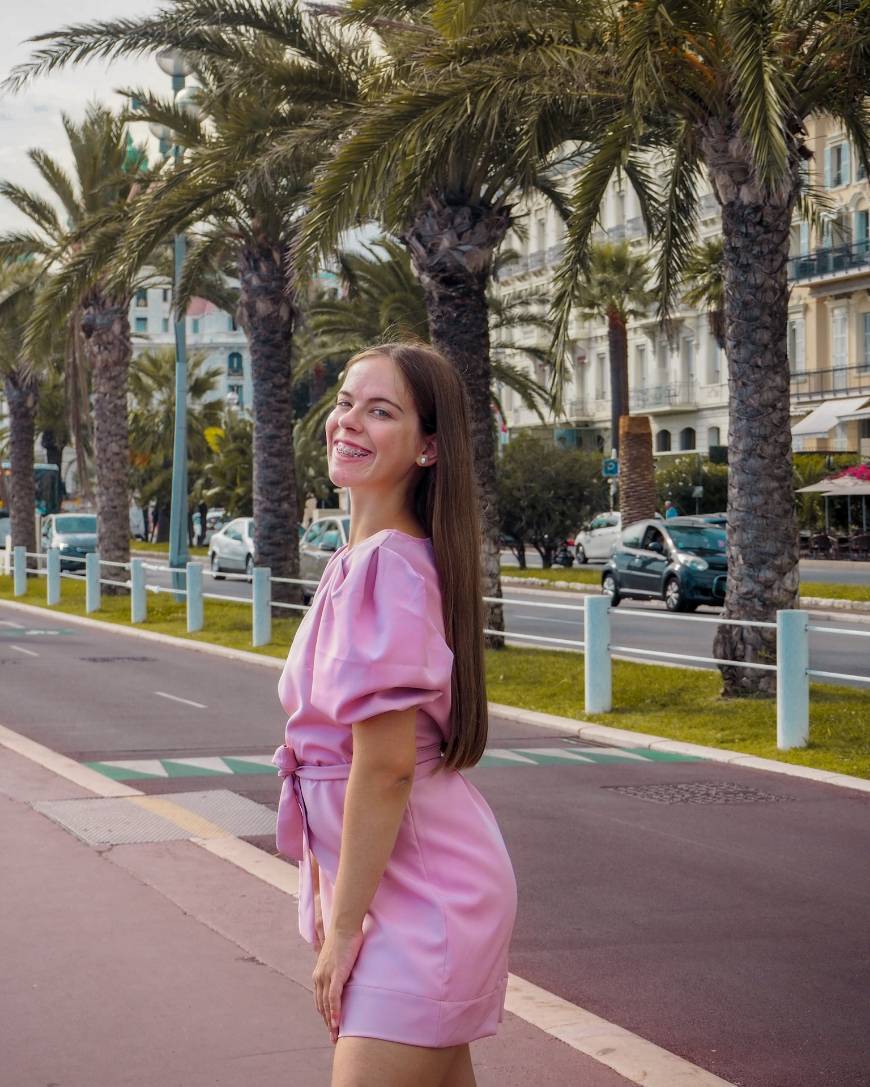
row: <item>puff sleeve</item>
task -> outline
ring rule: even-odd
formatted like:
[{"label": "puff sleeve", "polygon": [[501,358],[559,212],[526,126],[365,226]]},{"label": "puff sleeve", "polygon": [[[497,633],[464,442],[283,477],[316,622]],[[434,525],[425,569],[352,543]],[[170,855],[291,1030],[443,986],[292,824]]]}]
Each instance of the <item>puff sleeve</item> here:
[{"label": "puff sleeve", "polygon": [[328,718],[340,724],[351,725],[387,711],[404,710],[450,697],[453,655],[443,635],[443,621],[440,614],[440,592],[402,555],[382,545],[360,555],[350,557],[347,574],[331,591],[322,611],[313,663],[311,703]]}]

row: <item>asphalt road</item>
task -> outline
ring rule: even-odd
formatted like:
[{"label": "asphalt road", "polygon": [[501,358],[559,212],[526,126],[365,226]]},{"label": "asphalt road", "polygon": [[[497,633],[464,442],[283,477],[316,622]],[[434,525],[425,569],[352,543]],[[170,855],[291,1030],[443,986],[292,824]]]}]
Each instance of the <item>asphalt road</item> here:
[{"label": "asphalt road", "polygon": [[[870,922],[870,796],[832,786],[704,761],[664,761],[608,755],[599,747],[581,748],[558,734],[495,719],[485,762],[467,773],[495,810],[516,868],[521,900],[511,959],[511,971],[702,1066],[740,1087],[857,1087],[866,1083],[870,1049],[865,1007],[870,975],[866,936]],[[69,624],[48,616],[32,619],[0,603],[0,723],[81,761],[131,761],[162,776],[140,777],[135,769],[114,768],[152,794],[223,787],[275,808],[279,782],[269,767],[232,775],[220,756],[251,756],[265,762],[282,738],[283,714],[276,697],[278,670]],[[197,759],[168,776],[161,759]],[[675,786],[683,786],[683,802],[675,802]],[[575,750],[575,757],[563,763],[565,747]]]},{"label": "asphalt road", "polygon": [[[669,614],[663,602],[625,601],[611,612],[611,631],[613,644],[642,649],[698,656],[711,656],[717,624]],[[511,633],[555,638],[578,642],[584,639],[584,618],[581,598],[576,593],[524,588],[512,585],[504,587],[505,600],[516,602],[505,604],[505,627]],[[810,667],[818,670],[870,678],[870,640],[862,637],[839,636],[810,631]],[[813,613],[811,624],[828,629],[851,629],[870,630],[870,615],[841,617],[830,614]],[[206,577],[204,591],[241,599],[251,599],[251,586],[247,580],[215,580]],[[147,581],[170,587],[170,574],[152,568],[147,573]],[[709,619],[721,613],[721,609],[703,606],[693,614]],[[870,687],[858,680],[819,680],[866,688],[870,700]],[[633,659],[648,662],[669,660],[637,653]],[[518,645],[545,644],[508,637],[508,641]],[[716,668],[714,663],[692,662],[695,667]],[[632,658],[630,650],[617,652],[619,656]]]}]

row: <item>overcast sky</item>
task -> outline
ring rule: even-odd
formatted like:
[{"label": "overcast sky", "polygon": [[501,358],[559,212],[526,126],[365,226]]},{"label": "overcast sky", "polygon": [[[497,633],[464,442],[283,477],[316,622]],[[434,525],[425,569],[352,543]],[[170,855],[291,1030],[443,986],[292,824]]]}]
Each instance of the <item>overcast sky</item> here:
[{"label": "overcast sky", "polygon": [[[68,166],[69,160],[61,118],[61,110],[79,120],[88,102],[97,99],[120,109],[124,101],[113,91],[123,86],[150,86],[162,93],[169,90],[169,78],[158,69],[152,56],[108,65],[102,61],[71,67],[51,76],[40,78],[14,96],[5,94],[0,97],[0,178],[41,191],[41,179],[26,157],[28,148],[39,147],[48,151]],[[15,64],[27,59],[31,52],[25,40],[35,34],[59,28],[71,22],[87,22],[98,19],[146,14],[160,6],[157,0],[37,0],[0,0],[0,71],[4,78]],[[23,226],[26,221],[8,202],[0,201],[0,231]]]}]

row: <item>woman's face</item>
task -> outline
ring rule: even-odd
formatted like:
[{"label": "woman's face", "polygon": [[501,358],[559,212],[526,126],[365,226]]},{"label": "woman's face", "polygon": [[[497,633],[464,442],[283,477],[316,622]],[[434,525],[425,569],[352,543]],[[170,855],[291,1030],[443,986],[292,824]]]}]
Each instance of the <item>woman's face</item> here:
[{"label": "woman's face", "polygon": [[326,432],[329,476],[334,486],[355,488],[360,487],[388,490],[411,482],[415,472],[422,470],[419,461],[421,454],[427,454],[426,467],[435,460],[434,438],[423,434],[418,413],[396,363],[389,356],[370,356],[357,361],[347,371],[336,398],[336,403],[326,422]]}]

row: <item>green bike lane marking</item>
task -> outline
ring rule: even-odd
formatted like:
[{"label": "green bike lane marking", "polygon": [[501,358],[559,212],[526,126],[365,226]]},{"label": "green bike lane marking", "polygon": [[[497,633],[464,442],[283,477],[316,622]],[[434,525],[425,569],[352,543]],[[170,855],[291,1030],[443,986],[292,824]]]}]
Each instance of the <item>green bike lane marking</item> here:
[{"label": "green bike lane marking", "polygon": [[[270,755],[207,756],[206,757],[88,761],[83,764],[111,779],[121,781],[141,779],[199,777],[217,777],[235,775],[277,774]],[[698,757],[663,751],[652,751],[645,748],[569,747],[548,748],[488,748],[477,765],[481,768],[547,766],[552,765],[582,767],[633,763],[680,762],[691,763],[705,761]]]}]

